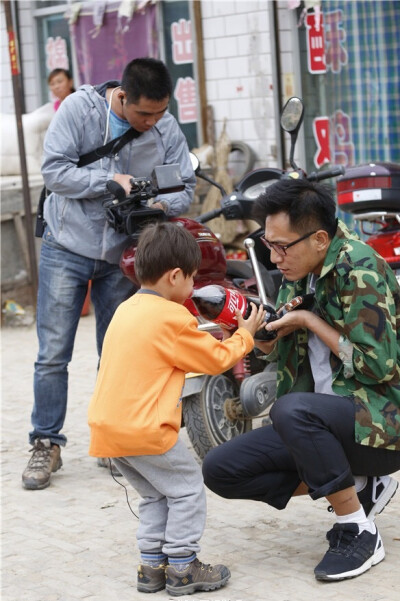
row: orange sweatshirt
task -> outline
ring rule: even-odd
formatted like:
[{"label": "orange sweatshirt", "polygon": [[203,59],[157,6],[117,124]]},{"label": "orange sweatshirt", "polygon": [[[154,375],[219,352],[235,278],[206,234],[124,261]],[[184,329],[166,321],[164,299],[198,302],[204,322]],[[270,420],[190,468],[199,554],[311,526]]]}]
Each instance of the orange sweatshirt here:
[{"label": "orange sweatshirt", "polygon": [[243,328],[237,329],[230,338],[223,342],[216,340],[211,334],[198,330],[197,321],[184,306],[155,295],[138,293],[119,306],[109,326],[104,340],[99,371],[95,388],[88,410],[88,419],[91,432],[89,455],[101,457],[162,454],[169,450],[177,440],[182,418],[182,411],[180,399],[186,372],[200,372],[212,375],[226,371],[253,348],[254,342],[250,333]]}]

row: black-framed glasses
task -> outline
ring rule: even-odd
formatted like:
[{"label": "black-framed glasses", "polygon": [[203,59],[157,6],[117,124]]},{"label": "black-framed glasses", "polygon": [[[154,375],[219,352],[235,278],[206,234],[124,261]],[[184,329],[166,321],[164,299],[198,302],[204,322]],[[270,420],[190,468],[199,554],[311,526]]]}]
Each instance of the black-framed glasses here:
[{"label": "black-framed glasses", "polygon": [[276,243],[270,242],[262,236],[260,238],[261,241],[269,250],[273,250],[282,256],[286,256],[286,250],[291,247],[300,242],[306,239],[315,233],[316,233],[316,230],[306,234],[294,241],[286,245],[281,245]]}]

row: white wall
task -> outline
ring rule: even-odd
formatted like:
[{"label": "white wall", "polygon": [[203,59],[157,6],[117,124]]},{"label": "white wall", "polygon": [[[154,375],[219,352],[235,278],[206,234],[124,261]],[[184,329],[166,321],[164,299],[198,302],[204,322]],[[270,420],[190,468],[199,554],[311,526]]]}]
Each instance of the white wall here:
[{"label": "white wall", "polygon": [[239,140],[247,142],[254,150],[258,159],[256,166],[264,165],[273,166],[277,163],[272,151],[276,143],[273,94],[272,59],[270,39],[269,0],[201,0],[207,101],[213,107],[216,138],[221,132],[224,120],[227,119],[227,134],[231,140]]},{"label": "white wall", "polygon": [[21,45],[21,52],[23,64],[23,81],[25,97],[26,112],[30,112],[36,109],[42,104],[40,90],[40,77],[38,61],[37,41],[36,34],[35,20],[33,16],[34,2],[25,0],[23,1],[19,0],[18,4],[19,8],[19,33]]}]

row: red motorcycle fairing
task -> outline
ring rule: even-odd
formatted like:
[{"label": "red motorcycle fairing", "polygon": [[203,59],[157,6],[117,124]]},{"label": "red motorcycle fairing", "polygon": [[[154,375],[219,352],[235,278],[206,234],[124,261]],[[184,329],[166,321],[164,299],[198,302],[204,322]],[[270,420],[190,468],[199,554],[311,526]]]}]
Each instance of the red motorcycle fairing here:
[{"label": "red motorcycle fairing", "polygon": [[[225,286],[225,278],[227,269],[225,253],[223,245],[214,233],[206,226],[192,219],[180,217],[170,219],[170,221],[182,226],[190,232],[198,243],[202,254],[201,264],[195,279],[195,286],[200,287],[217,282]],[[121,256],[120,263],[120,267],[123,274],[135,284],[140,285],[136,279],[134,266],[137,241],[133,243],[124,250]]]},{"label": "red motorcycle fairing", "polygon": [[398,222],[395,230],[389,226],[385,227],[369,237],[366,241],[371,247],[383,257],[394,270],[400,270],[400,232],[399,225]]}]

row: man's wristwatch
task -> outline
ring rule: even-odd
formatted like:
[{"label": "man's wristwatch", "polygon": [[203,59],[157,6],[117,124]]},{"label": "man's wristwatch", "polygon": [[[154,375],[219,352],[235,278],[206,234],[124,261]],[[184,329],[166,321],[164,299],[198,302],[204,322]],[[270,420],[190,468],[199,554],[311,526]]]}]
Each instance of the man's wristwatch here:
[{"label": "man's wristwatch", "polygon": [[165,200],[162,200],[158,201],[161,205],[165,213],[167,213],[169,208],[169,203]]}]

